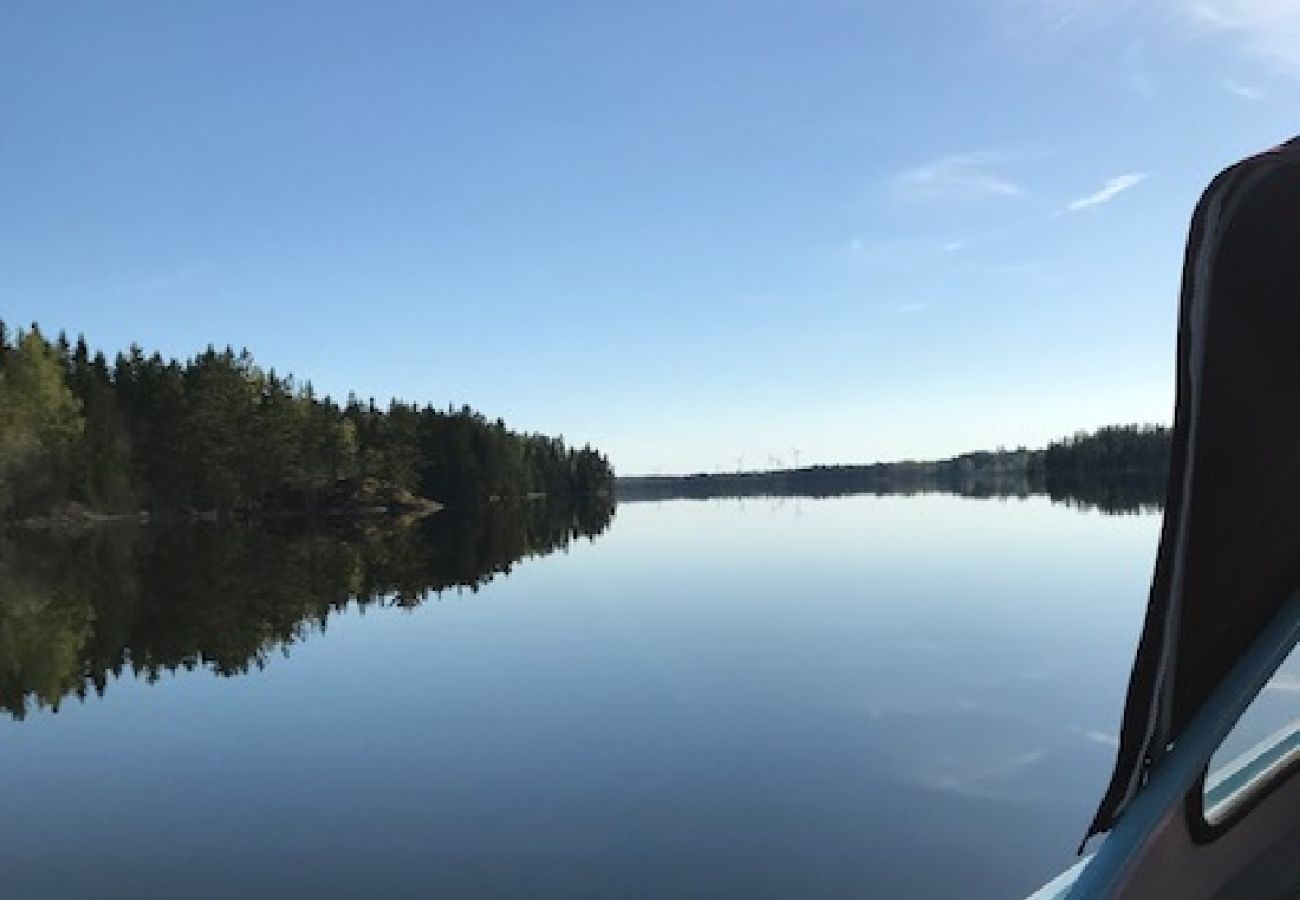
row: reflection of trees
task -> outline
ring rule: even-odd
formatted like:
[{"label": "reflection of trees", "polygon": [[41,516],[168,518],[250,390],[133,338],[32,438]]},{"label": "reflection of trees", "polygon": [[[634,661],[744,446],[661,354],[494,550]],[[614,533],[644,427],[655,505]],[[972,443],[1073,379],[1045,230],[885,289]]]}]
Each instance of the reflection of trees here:
[{"label": "reflection of trees", "polygon": [[94,612],[89,604],[66,601],[64,597],[46,596],[6,584],[4,601],[0,606],[0,698],[31,695],[37,704],[56,706],[62,697],[80,687],[83,653],[91,634]]},{"label": "reflection of trees", "polygon": [[607,527],[614,511],[608,498],[586,498],[573,503],[492,504],[458,514],[447,510],[410,527],[337,531],[278,530],[262,526],[199,525],[164,529],[108,528],[73,536],[17,531],[0,541],[0,708],[21,719],[31,707],[56,709],[64,697],[104,691],[109,680],[129,670],[152,681],[167,671],[204,668],[229,677],[265,665],[270,655],[325,627],[330,615],[354,603],[412,607],[449,589],[476,589],[524,558],[550,553],[583,536],[593,538]]},{"label": "reflection of trees", "polygon": [[1112,474],[1105,476],[1049,476],[1045,483],[1045,490],[1053,501],[1082,509],[1095,509],[1107,514],[1116,515],[1150,513],[1158,512],[1163,508],[1166,488],[1166,477],[1163,471]]}]

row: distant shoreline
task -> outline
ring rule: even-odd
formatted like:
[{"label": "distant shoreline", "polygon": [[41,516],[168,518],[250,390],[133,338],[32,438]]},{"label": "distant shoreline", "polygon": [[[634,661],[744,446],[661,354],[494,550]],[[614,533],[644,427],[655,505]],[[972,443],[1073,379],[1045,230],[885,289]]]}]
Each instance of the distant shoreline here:
[{"label": "distant shoreline", "polygon": [[1048,496],[1055,500],[1093,505],[1106,510],[1127,511],[1157,508],[1163,504],[1169,453],[1169,430],[1158,426],[1108,426],[1090,434],[1081,433],[1038,450],[1018,449],[968,453],[942,460],[885,462],[845,465],[815,465],[800,468],[677,475],[643,475],[615,477],[615,496],[620,502],[757,497],[796,497],[819,498],[855,495],[895,495],[941,493],[970,497]]},{"label": "distant shoreline", "polygon": [[802,470],[776,472],[734,473],[730,475],[636,476],[615,480],[615,494],[618,504],[665,502],[760,499],[832,499],[844,497],[944,495],[970,499],[1024,499],[1043,496],[1051,501],[1110,514],[1157,512],[1164,507],[1166,473],[1161,470],[1131,470],[1100,472],[1084,478],[1060,478],[1016,476],[993,478],[968,477],[955,479],[939,477],[894,479],[865,473],[839,478],[799,477]]}]

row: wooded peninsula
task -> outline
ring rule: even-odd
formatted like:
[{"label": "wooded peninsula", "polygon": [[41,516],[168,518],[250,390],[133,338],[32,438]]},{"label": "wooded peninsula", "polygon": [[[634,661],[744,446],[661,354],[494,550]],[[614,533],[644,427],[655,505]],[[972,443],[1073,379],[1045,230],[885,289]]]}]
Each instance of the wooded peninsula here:
[{"label": "wooded peninsula", "polygon": [[211,347],[184,362],[132,347],[109,361],[102,352],[90,353],[85,340],[47,339],[37,326],[11,334],[0,321],[0,520],[71,514],[167,514],[214,517],[415,511],[508,498],[609,494],[614,475],[606,457],[592,447],[570,448],[561,437],[520,433],[467,407],[441,409],[393,400],[384,408],[350,395],[343,405],[315,392],[312,385],[258,366],[249,353]]}]

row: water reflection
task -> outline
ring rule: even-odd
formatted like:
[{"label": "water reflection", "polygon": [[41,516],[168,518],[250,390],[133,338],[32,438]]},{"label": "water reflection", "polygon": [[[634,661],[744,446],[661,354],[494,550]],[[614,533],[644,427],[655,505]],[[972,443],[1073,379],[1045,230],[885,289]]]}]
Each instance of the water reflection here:
[{"label": "water reflection", "polygon": [[19,720],[35,709],[55,710],[70,696],[102,695],[110,682],[128,672],[153,682],[166,672],[204,668],[229,677],[265,666],[272,655],[327,627],[331,615],[353,604],[413,607],[448,590],[475,590],[524,559],[566,548],[573,540],[598,536],[610,523],[614,508],[607,498],[590,498],[576,505],[551,503],[498,504],[468,512],[444,511],[418,524],[315,530],[279,527],[199,525],[157,529],[106,528],[74,536],[22,531],[0,536],[0,707]]},{"label": "water reflection", "polygon": [[1162,512],[1167,484],[1163,473],[1132,473],[1092,479],[1052,477],[1045,480],[1042,488],[1052,501],[1083,510],[1095,510],[1107,515],[1142,515]]},{"label": "water reflection", "polygon": [[[15,812],[0,825],[1,894],[35,900],[92,897],[460,898],[867,897],[986,900],[1024,896],[1067,864],[1112,765],[1114,733],[1141,620],[1159,518],[1081,513],[1040,498],[995,503],[932,495],[797,502],[627,504],[601,539],[523,566],[473,596],[471,587],[520,558],[599,528],[572,514],[460,521],[439,514],[424,533],[285,534],[207,529],[87,536],[67,544],[34,534],[4,548],[0,665],[8,706],[25,699],[26,722],[0,717],[0,807]],[[454,592],[406,614],[347,601],[412,605],[441,588]],[[68,701],[108,682],[103,702]]]}]

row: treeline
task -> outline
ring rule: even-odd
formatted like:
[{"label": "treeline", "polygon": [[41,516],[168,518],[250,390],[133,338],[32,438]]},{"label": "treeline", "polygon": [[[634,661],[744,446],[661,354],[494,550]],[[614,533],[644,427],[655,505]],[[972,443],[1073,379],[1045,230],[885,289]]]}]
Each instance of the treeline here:
[{"label": "treeline", "polygon": [[0,709],[19,720],[35,709],[57,710],[67,699],[102,695],[114,680],[135,677],[154,682],[173,672],[201,669],[229,678],[262,668],[276,655],[326,628],[332,617],[350,608],[395,607],[408,609],[438,599],[447,591],[473,591],[528,557],[564,550],[580,537],[593,539],[608,527],[614,510],[611,497],[590,496],[533,502],[485,504],[448,510],[410,527],[345,526],[326,529],[297,527],[290,523],[194,524],[168,528],[107,527],[68,534],[42,529],[14,529],[0,536]]},{"label": "treeline", "polygon": [[857,465],[817,465],[789,470],[702,474],[683,476],[637,476],[618,478],[615,489],[619,500],[706,499],[717,497],[792,497],[827,498],[860,494],[907,494],[942,492],[973,496],[993,496],[1032,493],[1032,486],[1026,478],[1027,460],[1024,452],[974,453],[938,461],[911,461]]},{"label": "treeline", "polygon": [[607,458],[589,446],[569,448],[562,438],[516,432],[466,407],[445,410],[396,401],[382,408],[351,395],[343,405],[315,393],[311,385],[260,367],[247,352],[209,349],[183,362],[133,347],[110,362],[102,353],[90,353],[85,340],[47,339],[36,327],[11,335],[0,321],[0,516],[31,516],[74,503],[100,512],[181,511],[249,512],[312,509],[344,479],[378,479],[391,489],[452,504],[531,495],[569,496],[610,491],[613,477]]},{"label": "treeline", "polygon": [[969,497],[1001,497],[1046,494],[1056,501],[1112,513],[1146,512],[1162,504],[1170,449],[1169,429],[1153,425],[1108,426],[1091,433],[1082,432],[1037,450],[1022,448],[974,452],[939,460],[808,467],[760,472],[711,473],[682,476],[636,476],[617,479],[616,491],[621,501],[739,497],[829,497],[862,494],[887,495],[927,493],[947,493]]},{"label": "treeline", "polygon": [[1048,477],[1089,477],[1104,474],[1167,472],[1170,456],[1170,431],[1166,426],[1133,424],[1103,427],[1091,433],[1081,432],[1063,440],[1054,442],[1037,454],[1036,463]]}]

